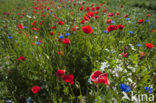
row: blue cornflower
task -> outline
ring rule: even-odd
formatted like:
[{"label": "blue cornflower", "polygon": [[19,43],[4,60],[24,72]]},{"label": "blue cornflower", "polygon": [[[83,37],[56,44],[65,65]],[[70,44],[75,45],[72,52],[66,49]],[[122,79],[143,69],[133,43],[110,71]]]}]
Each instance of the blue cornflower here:
[{"label": "blue cornflower", "polygon": [[29,27],[25,26],[24,26],[25,29]]},{"label": "blue cornflower", "polygon": [[127,21],[131,19],[130,18],[126,18]]},{"label": "blue cornflower", "polygon": [[104,33],[108,33],[108,31],[106,30],[104,30]]},{"label": "blue cornflower", "polygon": [[151,20],[146,20],[146,22],[149,22]]},{"label": "blue cornflower", "polygon": [[27,103],[30,103],[31,102],[31,98],[29,97],[27,101]]},{"label": "blue cornflower", "polygon": [[123,83],[119,85],[121,86],[120,87],[121,91],[128,92],[132,91],[131,90],[130,86],[127,85]]},{"label": "blue cornflower", "polygon": [[12,36],[8,36],[8,39],[12,39]]},{"label": "blue cornflower", "polygon": [[129,31],[130,34],[134,34],[134,32],[133,31]]},{"label": "blue cornflower", "polygon": [[91,28],[94,29],[94,27]]},{"label": "blue cornflower", "polygon": [[156,26],[152,25],[151,28],[154,28]]},{"label": "blue cornflower", "polygon": [[148,87],[144,87],[144,88],[148,93],[152,93],[153,92],[153,88]]},{"label": "blue cornflower", "polygon": [[38,32],[35,32],[36,35]]},{"label": "blue cornflower", "polygon": [[113,21],[110,23],[115,23],[115,21]]},{"label": "blue cornflower", "polygon": [[61,35],[60,34],[59,39],[63,39],[64,37],[65,36]]},{"label": "blue cornflower", "polygon": [[40,45],[42,43],[40,42],[36,42],[37,45]]},{"label": "blue cornflower", "polygon": [[134,28],[136,29],[138,27],[135,26]]},{"label": "blue cornflower", "polygon": [[66,33],[66,36],[70,36],[70,33]]},{"label": "blue cornflower", "polygon": [[135,46],[140,47],[142,46],[142,44],[138,44]]}]

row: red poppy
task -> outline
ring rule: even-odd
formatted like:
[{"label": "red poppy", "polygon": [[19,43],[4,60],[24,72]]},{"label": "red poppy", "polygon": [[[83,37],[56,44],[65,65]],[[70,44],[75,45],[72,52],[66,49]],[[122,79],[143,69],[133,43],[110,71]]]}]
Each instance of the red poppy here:
[{"label": "red poppy", "polygon": [[95,10],[94,14],[98,14],[100,12],[96,11]]},{"label": "red poppy", "polygon": [[31,29],[36,31],[40,29],[38,28],[32,27],[33,28]]},{"label": "red poppy", "polygon": [[16,60],[21,61],[25,61],[25,57],[23,56],[21,56]]},{"label": "red poppy", "polygon": [[84,19],[88,21],[90,20],[88,16],[84,16]]},{"label": "red poppy", "polygon": [[109,85],[110,84],[108,78],[107,79],[107,74],[105,73],[100,72],[102,71],[96,71],[92,73],[90,77],[91,81],[93,81],[95,83],[103,83],[107,85]]},{"label": "red poppy", "polygon": [[58,51],[57,54],[59,55],[63,55],[63,52],[62,51]]},{"label": "red poppy", "polygon": [[82,4],[85,4],[85,1],[83,1]]},{"label": "red poppy", "polygon": [[64,25],[63,21],[59,21],[58,24],[60,25]]},{"label": "red poppy", "polygon": [[97,10],[99,10],[101,8],[98,6],[94,8]]},{"label": "red poppy", "polygon": [[56,29],[56,26],[52,26],[51,29]]},{"label": "red poppy", "polygon": [[93,12],[95,9],[95,8],[91,8]]},{"label": "red poppy", "polygon": [[145,43],[145,46],[148,48],[152,49],[154,46],[153,44],[149,43]]},{"label": "red poppy", "polygon": [[98,19],[99,17],[100,16],[95,16],[94,19]]},{"label": "red poppy", "polygon": [[73,74],[69,74],[69,75],[62,76],[64,77],[62,79],[66,82],[72,84],[70,85],[74,84],[74,78]]},{"label": "red poppy", "polygon": [[119,14],[119,12],[117,12],[116,15],[117,17]]},{"label": "red poppy", "polygon": [[93,5],[95,4],[91,4],[91,7],[95,6]]},{"label": "red poppy", "polygon": [[63,44],[70,44],[70,39],[66,38],[63,38]]},{"label": "red poppy", "polygon": [[108,17],[112,17],[114,14],[113,13],[109,13],[108,16]]},{"label": "red poppy", "polygon": [[123,58],[127,57],[127,53],[122,52],[122,53],[119,54],[123,56],[121,57],[125,57]]},{"label": "red poppy", "polygon": [[56,75],[56,77],[63,77],[65,73],[65,70],[57,70]]},{"label": "red poppy", "polygon": [[88,7],[87,6],[85,10],[88,11],[91,9]]},{"label": "red poppy", "polygon": [[85,23],[85,20],[81,20],[80,23],[83,24]]},{"label": "red poppy", "polygon": [[122,6],[121,4],[120,8],[124,8],[123,4]]},{"label": "red poppy", "polygon": [[149,17],[152,15],[150,14],[145,15],[148,17]]},{"label": "red poppy", "polygon": [[87,16],[89,17],[93,17],[94,16],[94,12],[89,12],[91,11],[87,12]]},{"label": "red poppy", "polygon": [[110,32],[117,29],[117,26],[113,25],[111,25],[107,27],[107,31]]},{"label": "red poppy", "polygon": [[54,35],[54,33],[52,32],[50,32],[50,35]]},{"label": "red poppy", "polygon": [[82,29],[84,33],[91,34],[93,31],[93,29],[89,26],[83,26]]},{"label": "red poppy", "polygon": [[124,17],[127,18],[128,16],[128,14],[125,14]]},{"label": "red poppy", "polygon": [[156,80],[156,75],[154,75],[154,80]]},{"label": "red poppy", "polygon": [[138,24],[139,24],[143,23],[144,19],[140,19],[139,21],[138,19]]},{"label": "red poppy", "polygon": [[107,24],[111,23],[112,21],[113,20],[109,19],[105,22],[107,22]]},{"label": "red poppy", "polygon": [[121,24],[120,24],[116,26],[118,27],[117,28],[121,30],[125,27]]},{"label": "red poppy", "polygon": [[32,25],[34,25],[32,26],[36,25],[36,21],[33,21]]},{"label": "red poppy", "polygon": [[83,6],[82,5],[79,9],[81,12],[83,10]]},{"label": "red poppy", "polygon": [[40,87],[39,86],[36,86],[32,87],[32,92],[35,94],[39,92],[40,91]]},{"label": "red poppy", "polygon": [[24,29],[24,27],[21,23],[20,25],[19,23],[18,28],[23,29]]}]

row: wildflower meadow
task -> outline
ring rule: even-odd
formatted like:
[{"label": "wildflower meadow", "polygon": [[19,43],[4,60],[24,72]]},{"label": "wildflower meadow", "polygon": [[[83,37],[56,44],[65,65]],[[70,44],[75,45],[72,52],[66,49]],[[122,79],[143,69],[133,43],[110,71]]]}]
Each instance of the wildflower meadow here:
[{"label": "wildflower meadow", "polygon": [[0,0],[0,103],[156,103],[156,7],[156,0],[74,0]]}]

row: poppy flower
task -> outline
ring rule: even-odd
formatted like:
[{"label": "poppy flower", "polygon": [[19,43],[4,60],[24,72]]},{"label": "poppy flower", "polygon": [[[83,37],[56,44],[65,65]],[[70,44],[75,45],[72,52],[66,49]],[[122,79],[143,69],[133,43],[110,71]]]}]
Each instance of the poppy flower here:
[{"label": "poppy flower", "polygon": [[89,12],[91,11],[87,12],[87,16],[89,17],[93,17],[94,16],[94,12]]},{"label": "poppy flower", "polygon": [[101,8],[98,6],[94,8],[97,10],[99,10]]},{"label": "poppy flower", "polygon": [[37,31],[40,29],[38,28],[32,27],[32,30]]},{"label": "poppy flower", "polygon": [[23,29],[24,29],[24,27],[21,23],[20,25],[19,23],[18,28]]},{"label": "poppy flower", "polygon": [[63,55],[63,52],[62,51],[58,51],[57,54],[59,55]]},{"label": "poppy flower", "polygon": [[95,8],[91,8],[92,11],[95,11]]},{"label": "poppy flower", "polygon": [[108,16],[108,17],[112,17],[114,14],[113,13],[109,13]]},{"label": "poppy flower", "polygon": [[148,17],[149,17],[152,15],[150,14],[145,15]]},{"label": "poppy flower", "polygon": [[54,35],[54,33],[52,32],[50,32],[50,35]]},{"label": "poppy flower", "polygon": [[80,23],[83,24],[85,23],[85,20],[81,20]]},{"label": "poppy flower", "polygon": [[95,6],[93,5],[95,4],[91,4],[91,7]]},{"label": "poppy flower", "polygon": [[125,57],[123,58],[127,57],[127,53],[122,52],[122,53],[119,54],[123,56],[121,57]]},{"label": "poppy flower", "polygon": [[117,26],[113,25],[111,25],[107,27],[107,31],[110,32],[117,29]]},{"label": "poppy flower", "polygon": [[59,21],[58,24],[60,25],[64,25],[63,21]]},{"label": "poppy flower", "polygon": [[154,46],[153,44],[149,43],[145,43],[145,46],[148,48],[152,49]]},{"label": "poppy flower", "polygon": [[107,79],[107,74],[105,73],[100,72],[102,71],[96,71],[92,73],[90,77],[90,80],[94,82],[95,83],[103,83],[107,85],[109,85],[110,84],[108,78]]},{"label": "poppy flower", "polygon": [[79,9],[81,12],[83,10],[83,6],[82,5]]},{"label": "poppy flower", "polygon": [[84,20],[89,21],[90,20],[88,16],[84,16]]},{"label": "poppy flower", "polygon": [[117,17],[119,14],[119,12],[117,12],[116,15]]},{"label": "poppy flower", "polygon": [[140,19],[139,21],[138,19],[138,24],[139,24],[143,23],[144,19]]},{"label": "poppy flower", "polygon": [[91,9],[88,7],[87,6],[85,10],[88,11]]},{"label": "poppy flower", "polygon": [[70,39],[66,38],[65,38],[61,41],[63,41],[63,44],[70,44]]},{"label": "poppy flower", "polygon": [[95,16],[94,19],[98,19],[99,17],[100,16]]},{"label": "poppy flower", "polygon": [[39,92],[40,91],[40,87],[39,86],[36,86],[32,87],[32,92],[35,94]]},{"label": "poppy flower", "polygon": [[83,1],[82,4],[85,4],[85,1]]},{"label": "poppy flower", "polygon": [[21,61],[25,61],[25,57],[23,56],[21,56],[16,60]]},{"label": "poppy flower", "polygon": [[154,80],[156,80],[156,75],[154,75]]},{"label": "poppy flower", "polygon": [[51,29],[56,29],[56,26],[52,26]]},{"label": "poppy flower", "polygon": [[72,86],[74,83],[74,78],[73,74],[68,74],[70,75],[64,75],[62,78],[65,82],[70,83]]},{"label": "poppy flower", "polygon": [[122,6],[121,4],[120,8],[124,8],[123,4]]},{"label": "poppy flower", "polygon": [[82,29],[84,33],[91,34],[93,31],[92,27],[88,26],[83,26]]},{"label": "poppy flower", "polygon": [[125,27],[121,24],[120,24],[116,26],[118,27],[117,28],[121,30]]},{"label": "poppy flower", "polygon": [[36,25],[36,21],[33,21],[32,25],[34,25],[32,26]]},{"label": "poppy flower", "polygon": [[105,22],[108,24],[112,22],[112,21],[113,20],[109,19]]},{"label": "poppy flower", "polygon": [[95,10],[94,14],[98,14],[100,12],[96,11]]},{"label": "poppy flower", "polygon": [[56,75],[56,77],[63,77],[65,73],[65,70],[57,70]]},{"label": "poppy flower", "polygon": [[128,14],[125,14],[124,17],[127,18],[128,16]]}]

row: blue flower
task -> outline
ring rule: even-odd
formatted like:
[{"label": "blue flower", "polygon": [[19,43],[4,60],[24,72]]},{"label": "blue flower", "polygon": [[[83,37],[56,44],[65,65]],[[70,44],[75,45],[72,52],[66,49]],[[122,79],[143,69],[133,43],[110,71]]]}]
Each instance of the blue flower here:
[{"label": "blue flower", "polygon": [[35,32],[36,35],[38,32]]},{"label": "blue flower", "polygon": [[61,35],[60,34],[59,39],[63,39],[64,37],[65,36]]},{"label": "blue flower", "polygon": [[12,39],[12,36],[8,36],[8,39]]},{"label": "blue flower", "polygon": [[142,46],[142,44],[138,44],[135,46],[140,47]]},{"label": "blue flower", "polygon": [[27,103],[30,103],[31,102],[31,98],[29,97],[27,101]]},{"label": "blue flower", "polygon": [[40,45],[42,43],[40,42],[36,42],[37,45]]},{"label": "blue flower", "polygon": [[151,20],[146,20],[146,22],[149,22]]},{"label": "blue flower", "polygon": [[66,33],[66,36],[70,36],[70,33]]},{"label": "blue flower", "polygon": [[130,18],[126,18],[127,21],[131,19]]},{"label": "blue flower", "polygon": [[104,30],[104,33],[108,33],[108,31],[106,30]]},{"label": "blue flower", "polygon": [[129,31],[130,34],[134,34],[134,32],[133,31]]},{"label": "blue flower", "polygon": [[94,29],[94,27],[91,28]]},{"label": "blue flower", "polygon": [[134,28],[136,29],[138,27],[135,26]]},{"label": "blue flower", "polygon": [[29,28],[26,26],[24,26],[24,28]]},{"label": "blue flower", "polygon": [[144,87],[144,88],[148,93],[152,93],[153,92],[153,88],[148,87]]},{"label": "blue flower", "polygon": [[151,28],[154,28],[156,26],[152,25]]},{"label": "blue flower", "polygon": [[123,83],[119,85],[121,86],[120,87],[121,91],[128,92],[132,91],[131,90],[130,86],[127,85]]},{"label": "blue flower", "polygon": [[115,23],[115,21],[113,21],[110,23]]}]

